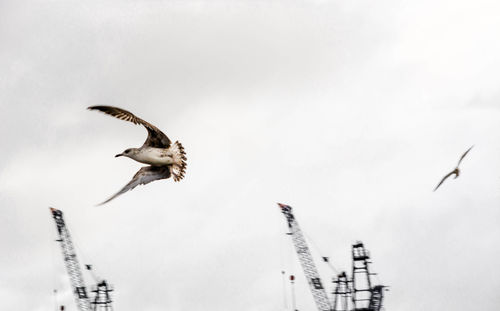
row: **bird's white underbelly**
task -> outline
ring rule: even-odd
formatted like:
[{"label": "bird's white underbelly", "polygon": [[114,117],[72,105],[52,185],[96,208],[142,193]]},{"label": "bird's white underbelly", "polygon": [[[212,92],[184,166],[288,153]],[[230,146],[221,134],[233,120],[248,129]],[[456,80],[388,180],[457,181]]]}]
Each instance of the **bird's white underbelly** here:
[{"label": "bird's white underbelly", "polygon": [[174,162],[171,151],[167,149],[157,148],[148,148],[143,150],[136,156],[136,160],[139,162],[152,165],[160,166],[173,164]]}]

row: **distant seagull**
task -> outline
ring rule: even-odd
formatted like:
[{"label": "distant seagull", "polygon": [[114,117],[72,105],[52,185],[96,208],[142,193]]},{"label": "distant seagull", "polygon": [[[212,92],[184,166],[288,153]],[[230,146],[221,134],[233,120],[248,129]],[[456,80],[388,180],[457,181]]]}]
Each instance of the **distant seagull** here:
[{"label": "distant seagull", "polygon": [[445,180],[452,175],[455,174],[455,175],[454,179],[458,178],[460,174],[459,166],[462,161],[464,158],[473,147],[472,145],[461,157],[455,169],[445,176],[443,178],[433,191],[436,191]]},{"label": "distant seagull", "polygon": [[173,145],[168,137],[155,126],[137,117],[128,111],[120,108],[108,106],[90,106],[88,110],[98,110],[119,119],[142,125],[148,130],[148,136],[144,144],[139,148],[131,148],[127,149],[122,153],[114,157],[124,156],[128,157],[136,161],[151,165],[143,167],[133,176],[132,180],[117,193],[99,205],[105,204],[120,195],[140,185],[146,184],[156,180],[167,179],[172,176],[175,181],[179,181],[184,177],[186,166],[186,158],[183,146],[177,140]]}]

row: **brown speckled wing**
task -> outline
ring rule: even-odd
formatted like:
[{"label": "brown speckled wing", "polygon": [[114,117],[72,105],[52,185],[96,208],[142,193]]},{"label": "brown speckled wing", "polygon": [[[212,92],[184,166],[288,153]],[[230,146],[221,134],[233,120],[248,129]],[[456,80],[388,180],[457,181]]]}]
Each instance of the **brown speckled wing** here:
[{"label": "brown speckled wing", "polygon": [[133,189],[139,185],[144,185],[156,180],[166,179],[171,176],[170,167],[164,166],[160,167],[152,166],[147,166],[142,168],[135,174],[130,182],[121,189],[121,190],[105,201],[98,205],[102,205],[112,200],[118,196],[124,193]]},{"label": "brown speckled wing", "polygon": [[90,110],[97,110],[122,120],[131,122],[135,124],[141,124],[146,128],[148,132],[148,136],[143,146],[146,146],[160,148],[167,148],[172,144],[169,138],[155,126],[139,118],[130,112],[126,110],[117,107],[107,106],[92,106],[87,108]]}]

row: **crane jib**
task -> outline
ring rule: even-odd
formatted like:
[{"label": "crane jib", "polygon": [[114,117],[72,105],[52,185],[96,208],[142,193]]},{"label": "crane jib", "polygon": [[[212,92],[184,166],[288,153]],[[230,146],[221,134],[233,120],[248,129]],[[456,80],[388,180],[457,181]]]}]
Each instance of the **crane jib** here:
[{"label": "crane jib", "polygon": [[69,232],[64,221],[62,211],[52,208],[51,207],[51,212],[56,224],[57,229],[59,236],[58,242],[60,243],[65,265],[70,279],[70,281],[78,308],[81,311],[86,311],[90,310],[90,302],[84,282],[82,274]]},{"label": "crane jib", "polygon": [[288,227],[289,227],[295,249],[307,280],[308,280],[309,286],[315,302],[319,311],[328,311],[333,310],[322,283],[306,242],[298,224],[295,219],[290,206],[278,203],[278,204],[286,218]]}]

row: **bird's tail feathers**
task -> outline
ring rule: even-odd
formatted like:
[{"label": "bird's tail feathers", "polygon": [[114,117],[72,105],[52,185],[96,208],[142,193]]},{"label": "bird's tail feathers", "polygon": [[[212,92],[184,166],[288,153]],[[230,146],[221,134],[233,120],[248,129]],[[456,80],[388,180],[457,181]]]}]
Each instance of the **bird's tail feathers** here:
[{"label": "bird's tail feathers", "polygon": [[171,148],[171,149],[173,153],[174,164],[172,166],[172,173],[174,181],[179,181],[184,178],[184,176],[187,164],[186,163],[186,154],[184,150],[184,148],[180,142],[176,141]]}]

